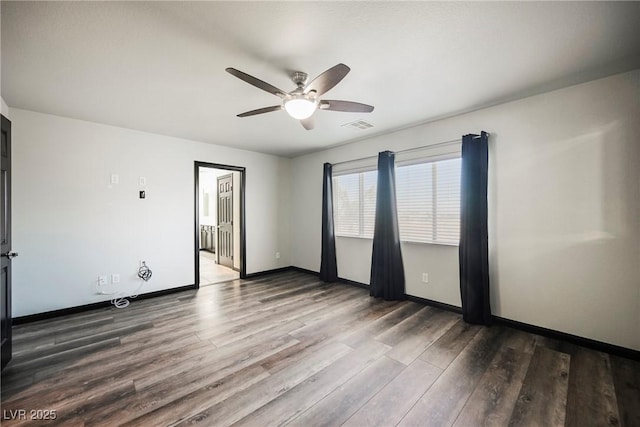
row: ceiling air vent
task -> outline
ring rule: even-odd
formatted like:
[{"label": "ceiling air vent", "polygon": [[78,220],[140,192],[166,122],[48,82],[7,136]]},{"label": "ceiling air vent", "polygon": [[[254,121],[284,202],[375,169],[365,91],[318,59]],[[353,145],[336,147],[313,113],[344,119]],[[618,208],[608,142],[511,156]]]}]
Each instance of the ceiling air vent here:
[{"label": "ceiling air vent", "polygon": [[363,120],[360,120],[352,122],[341,125],[344,127],[361,130],[366,130],[373,127],[373,125]]}]

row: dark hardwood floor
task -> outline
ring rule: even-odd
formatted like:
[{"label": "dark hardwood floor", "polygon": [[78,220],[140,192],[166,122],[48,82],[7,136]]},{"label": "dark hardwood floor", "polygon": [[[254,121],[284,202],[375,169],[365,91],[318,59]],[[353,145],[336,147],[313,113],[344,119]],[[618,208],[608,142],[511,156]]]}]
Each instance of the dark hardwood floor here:
[{"label": "dark hardwood floor", "polygon": [[[390,302],[369,298],[367,290],[341,284],[323,284],[313,276],[293,271],[254,279],[211,285],[202,289],[133,302],[127,310],[103,309],[14,327],[14,359],[2,375],[2,425],[94,425],[161,426],[165,425],[318,426],[475,426],[481,425],[502,426],[640,426],[640,363],[500,326],[486,328],[465,324],[459,315],[411,302]],[[34,420],[46,415],[55,410],[56,420]]]}]

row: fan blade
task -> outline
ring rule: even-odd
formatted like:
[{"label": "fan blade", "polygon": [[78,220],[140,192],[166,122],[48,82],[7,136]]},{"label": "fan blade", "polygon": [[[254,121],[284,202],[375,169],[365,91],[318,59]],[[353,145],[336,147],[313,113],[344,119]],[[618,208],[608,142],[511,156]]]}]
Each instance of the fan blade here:
[{"label": "fan blade", "polygon": [[325,110],[335,111],[350,112],[361,112],[366,113],[374,111],[374,107],[370,105],[355,102],[336,100],[324,100],[320,102],[320,109]]},{"label": "fan blade", "polygon": [[312,130],[314,127],[314,122],[313,117],[308,117],[310,118],[300,120],[300,122],[306,130]]},{"label": "fan blade", "polygon": [[344,64],[340,63],[324,72],[317,77],[304,88],[304,93],[307,93],[311,91],[315,91],[318,97],[319,96],[327,92],[340,82],[349,72],[350,68]]},{"label": "fan blade", "polygon": [[270,112],[277,111],[282,109],[282,105],[277,105],[275,106],[271,106],[245,112],[237,115],[237,117],[244,117],[256,115]]},{"label": "fan blade", "polygon": [[278,88],[252,76],[243,72],[233,68],[226,68],[226,71],[232,75],[258,88],[275,95],[283,98],[287,96],[287,92],[284,91]]}]

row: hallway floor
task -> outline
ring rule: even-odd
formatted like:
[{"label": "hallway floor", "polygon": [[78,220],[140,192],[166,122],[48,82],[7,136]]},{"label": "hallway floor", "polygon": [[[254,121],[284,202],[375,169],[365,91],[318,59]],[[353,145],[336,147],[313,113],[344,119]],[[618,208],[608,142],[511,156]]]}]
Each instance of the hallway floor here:
[{"label": "hallway floor", "polygon": [[224,282],[239,279],[239,272],[227,267],[219,265],[215,262],[216,258],[216,255],[210,252],[202,250],[204,251],[200,251],[200,285],[205,286],[210,284]]}]

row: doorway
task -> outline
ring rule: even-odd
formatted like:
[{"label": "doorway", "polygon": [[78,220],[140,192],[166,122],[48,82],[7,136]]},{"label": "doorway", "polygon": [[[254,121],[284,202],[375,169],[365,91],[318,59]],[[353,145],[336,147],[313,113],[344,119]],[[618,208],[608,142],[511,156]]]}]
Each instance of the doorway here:
[{"label": "doorway", "polygon": [[195,162],[195,275],[197,287],[233,280],[245,277],[245,264],[244,189],[244,179],[245,169],[240,167],[200,162]]}]

